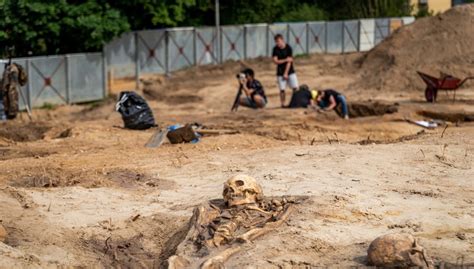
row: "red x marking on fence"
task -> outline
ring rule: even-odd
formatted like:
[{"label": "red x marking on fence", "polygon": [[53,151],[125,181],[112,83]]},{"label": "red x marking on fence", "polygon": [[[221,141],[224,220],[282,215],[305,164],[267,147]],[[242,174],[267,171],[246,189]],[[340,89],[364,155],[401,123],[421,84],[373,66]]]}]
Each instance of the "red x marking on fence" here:
[{"label": "red x marking on fence", "polygon": [[315,44],[317,44],[322,51],[324,51],[325,50],[322,45],[321,45],[319,36],[325,33],[321,33],[325,30],[325,28],[324,26],[318,27],[320,28],[318,32],[316,34],[312,27],[308,26],[310,30],[312,37],[313,35],[313,40]]},{"label": "red x marking on fence", "polygon": [[178,50],[178,55],[174,58],[170,67],[173,67],[176,63],[180,56],[181,56],[186,60],[189,65],[192,65],[192,63],[185,53],[184,50],[184,48],[187,44],[190,39],[193,35],[192,32],[188,32],[188,35],[186,39],[183,43],[184,44],[178,44],[176,40],[174,39],[172,35],[169,35],[169,38]]},{"label": "red x marking on fence", "polygon": [[43,86],[34,98],[32,103],[35,104],[38,99],[45,90],[47,88],[51,88],[66,104],[67,102],[66,98],[61,95],[59,91],[53,84],[53,78],[64,62],[63,58],[51,74],[48,76],[44,75],[44,73],[40,71],[38,67],[32,62],[31,61],[31,65],[36,72],[40,75],[43,80]]},{"label": "red x marking on fence", "polygon": [[236,53],[239,58],[243,58],[242,56],[236,48],[236,44],[239,39],[241,38],[243,31],[242,29],[239,29],[239,32],[236,38],[232,39],[229,37],[227,33],[223,30],[222,32],[225,38],[228,42],[230,45],[230,47],[225,57],[226,60],[232,52]]},{"label": "red x marking on fence", "polygon": [[209,53],[214,61],[218,62],[217,58],[212,50],[212,45],[214,42],[216,38],[216,33],[213,32],[212,37],[209,43],[206,42],[206,41],[198,31],[197,36],[198,40],[204,45],[204,50],[201,56],[198,61],[198,64],[201,64],[207,52],[208,53]]},{"label": "red x marking on fence", "polygon": [[305,51],[305,50],[303,46],[300,41],[302,37],[306,30],[306,27],[303,28],[299,34],[296,34],[294,29],[290,26],[289,29],[290,33],[291,33],[295,40],[296,46],[299,46],[304,53]]},{"label": "red x marking on fence", "polygon": [[141,64],[140,69],[143,69],[146,64],[148,64],[149,61],[153,60],[163,69],[165,69],[164,65],[162,63],[158,58],[156,54],[156,50],[157,50],[160,44],[165,36],[164,32],[159,39],[157,41],[153,47],[152,47],[142,38],[140,34],[138,34],[139,41],[143,44],[148,51],[148,56],[145,62]]}]

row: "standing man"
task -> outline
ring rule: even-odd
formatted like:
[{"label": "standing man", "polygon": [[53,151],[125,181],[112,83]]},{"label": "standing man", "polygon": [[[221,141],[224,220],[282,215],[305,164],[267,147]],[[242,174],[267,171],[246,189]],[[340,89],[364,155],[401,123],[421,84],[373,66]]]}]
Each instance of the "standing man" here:
[{"label": "standing man", "polygon": [[277,66],[277,80],[280,93],[281,107],[285,107],[285,90],[288,82],[290,88],[294,91],[296,91],[298,87],[298,81],[295,72],[293,64],[293,59],[292,48],[287,44],[285,42],[281,34],[277,34],[274,38],[275,42],[275,46],[272,53],[273,61]]}]

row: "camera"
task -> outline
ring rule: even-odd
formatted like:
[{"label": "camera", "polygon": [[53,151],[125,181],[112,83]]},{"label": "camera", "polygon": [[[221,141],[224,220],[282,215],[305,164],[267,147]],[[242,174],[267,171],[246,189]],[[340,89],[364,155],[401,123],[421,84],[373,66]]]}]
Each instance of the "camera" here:
[{"label": "camera", "polygon": [[240,73],[236,75],[236,78],[239,80],[245,79],[246,77],[245,73]]}]

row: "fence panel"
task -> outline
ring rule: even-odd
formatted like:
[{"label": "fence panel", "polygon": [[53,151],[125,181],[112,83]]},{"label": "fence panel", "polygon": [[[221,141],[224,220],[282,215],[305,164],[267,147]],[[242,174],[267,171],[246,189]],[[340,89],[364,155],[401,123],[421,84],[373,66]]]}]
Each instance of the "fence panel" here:
[{"label": "fence panel", "polygon": [[140,69],[140,73],[166,73],[166,30],[147,30],[143,31],[137,32],[138,56],[138,60]]},{"label": "fence panel", "polygon": [[289,35],[288,42],[293,49],[293,54],[295,55],[299,55],[308,53],[307,30],[307,24],[305,23],[289,23],[288,26]]},{"label": "fence panel", "polygon": [[327,51],[329,53],[342,53],[343,51],[343,27],[344,25],[342,21],[337,21],[333,22],[328,22],[327,25],[327,37],[326,41]]},{"label": "fence panel", "polygon": [[222,61],[231,60],[239,60],[245,58],[245,41],[244,34],[245,36],[245,31],[243,26],[225,26],[221,28],[222,44]]},{"label": "fence panel", "polygon": [[168,71],[174,71],[182,68],[191,66],[195,64],[195,61],[194,30],[193,28],[183,28],[179,29],[174,29],[168,30],[168,55],[167,53],[168,61]]},{"label": "fence panel", "polygon": [[113,73],[116,78],[132,77],[135,76],[136,69],[135,60],[135,51],[136,53],[134,33],[126,33],[121,36],[105,46],[105,51],[107,62],[108,67]]},{"label": "fence panel", "polygon": [[245,25],[246,31],[245,29],[246,35],[245,39],[246,53],[246,58],[249,59],[255,58],[263,56],[267,56],[267,39],[268,35],[267,30],[267,24],[261,24],[257,25]]},{"label": "fence panel", "polygon": [[275,45],[274,42],[274,36],[278,34],[281,34],[284,38],[287,43],[289,39],[289,37],[288,24],[284,23],[286,24],[277,24],[269,25],[268,28],[268,34],[267,39],[268,45],[267,43],[268,48],[267,52],[267,56],[271,56]]},{"label": "fence panel", "polygon": [[367,51],[373,48],[375,43],[375,20],[373,19],[364,19],[360,20],[360,30],[359,28],[360,38],[359,36],[360,43],[359,50],[362,51]]},{"label": "fence panel", "polygon": [[[63,56],[52,56],[50,57],[46,57],[30,58],[28,67],[32,69],[29,71],[30,89],[29,87],[30,92],[31,106],[36,107],[40,106],[45,103],[54,104],[68,104],[69,94],[67,90],[66,58]],[[101,70],[100,74],[102,74]]]},{"label": "fence panel", "polygon": [[196,64],[199,65],[218,63],[218,59],[217,44],[218,40],[217,39],[217,34],[215,28],[211,27],[206,27],[204,28],[196,28],[196,36],[195,43],[196,49]]},{"label": "fence panel", "polygon": [[103,70],[104,70],[102,54],[100,53],[90,53],[88,54],[81,54],[67,55],[67,59],[69,94],[69,102],[74,103],[94,101],[100,100],[105,97],[104,80]]},{"label": "fence panel", "polygon": [[352,20],[348,21],[344,21],[344,25],[343,48],[343,52],[345,53],[358,51],[359,47],[359,21],[357,20]]},{"label": "fence panel", "polygon": [[402,18],[403,25],[407,25],[412,23],[416,20],[415,19],[414,17],[402,17],[401,20]]},{"label": "fence panel", "polygon": [[389,36],[390,32],[390,19],[375,19],[375,45],[379,44],[382,41],[387,37]]},{"label": "fence panel", "polygon": [[308,47],[309,53],[325,53],[326,51],[326,22],[309,22],[308,25]]}]

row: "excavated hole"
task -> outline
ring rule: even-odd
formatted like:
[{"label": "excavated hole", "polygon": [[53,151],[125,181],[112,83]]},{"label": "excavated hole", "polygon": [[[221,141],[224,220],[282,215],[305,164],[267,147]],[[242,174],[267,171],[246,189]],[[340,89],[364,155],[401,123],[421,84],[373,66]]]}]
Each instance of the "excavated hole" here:
[{"label": "excavated hole", "polygon": [[23,123],[19,124],[15,122],[7,122],[0,125],[0,137],[19,142],[23,142],[34,141],[39,140],[44,138],[46,132],[52,128],[43,123],[35,122],[27,123]]},{"label": "excavated hole", "polygon": [[453,122],[470,122],[474,121],[474,113],[458,112],[441,112],[435,111],[421,110],[423,111],[418,111],[417,114],[428,118],[446,121]]},{"label": "excavated hole", "polygon": [[[349,117],[353,118],[373,116],[381,116],[387,114],[392,114],[398,112],[398,104],[390,104],[378,102],[353,102],[349,103],[348,102]],[[342,114],[339,106],[337,110],[338,114]]]}]

